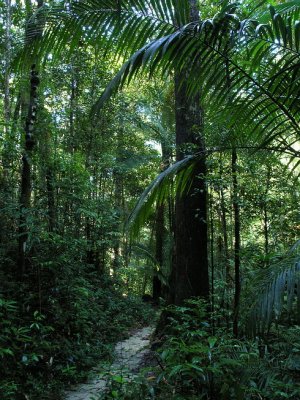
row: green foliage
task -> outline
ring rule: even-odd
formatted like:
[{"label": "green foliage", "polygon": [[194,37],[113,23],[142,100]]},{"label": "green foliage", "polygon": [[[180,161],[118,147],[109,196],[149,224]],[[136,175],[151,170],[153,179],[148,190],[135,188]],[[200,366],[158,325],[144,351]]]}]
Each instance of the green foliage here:
[{"label": "green foliage", "polygon": [[[95,109],[101,107],[106,99],[118,88],[129,82],[140,72],[149,71],[151,76],[158,69],[162,74],[169,73],[174,69],[178,71],[188,67],[189,73],[188,85],[191,94],[201,91],[203,97],[212,105],[217,119],[229,129],[238,133],[239,140],[254,140],[268,144],[276,138],[286,138],[285,130],[289,130],[289,140],[299,136],[299,123],[296,111],[299,88],[297,76],[299,72],[298,26],[296,21],[300,8],[290,9],[292,17],[272,12],[268,24],[260,24],[258,20],[249,19],[243,20],[239,18],[237,6],[233,4],[224,6],[213,18],[180,26],[173,26],[173,32],[166,36],[158,30],[155,39],[143,46],[130,57],[112,81],[97,104]],[[140,28],[147,19],[147,15],[137,13],[136,27]],[[124,37],[121,31],[119,39],[123,47],[130,46],[131,36]],[[276,63],[272,62],[274,53],[276,53]],[[241,46],[246,48],[247,52],[241,51]],[[167,25],[168,13],[164,17]]]},{"label": "green foliage", "polygon": [[114,2],[90,0],[84,3],[74,1],[66,8],[60,5],[51,9],[48,13],[46,29],[39,50],[46,59],[50,53],[59,54],[68,43],[71,54],[80,40],[85,40],[88,44],[101,42],[103,46],[115,45],[117,57],[121,55],[128,59],[107,88],[95,109],[99,109],[103,103],[116,89],[131,81],[140,72],[149,71],[151,76],[157,71],[163,75],[170,74],[174,67],[178,71],[188,68],[189,76],[187,83],[191,94],[200,90],[203,98],[214,112],[214,118],[231,130],[231,141],[238,136],[240,141],[253,141],[268,144],[276,139],[285,147],[299,136],[299,123],[297,113],[297,100],[299,92],[299,41],[298,4],[288,4],[284,7],[271,7],[268,16],[254,15],[244,20],[243,7],[225,2],[211,9],[215,14],[199,21],[189,22],[188,1],[167,1],[133,2],[121,1],[116,8]]},{"label": "green foliage", "polygon": [[[35,269],[39,270],[42,288],[42,293],[35,292],[34,284],[30,289],[27,285],[27,295],[21,308],[13,301],[1,297],[0,319],[1,323],[0,348],[2,374],[0,394],[2,399],[12,399],[13,392],[16,399],[25,394],[34,399],[46,398],[57,399],[61,390],[61,386],[76,382],[85,378],[92,366],[110,356],[111,344],[123,336],[125,331],[135,324],[137,320],[141,322],[148,320],[150,314],[135,298],[123,297],[122,292],[115,289],[115,284],[109,279],[100,279],[90,266],[83,266],[75,256],[71,263],[71,254],[77,254],[83,243],[77,242],[71,246],[55,234],[39,245],[46,250],[43,255],[44,260],[35,261]],[[27,283],[34,283],[34,275],[29,275]],[[49,255],[56,253],[56,259],[49,262]],[[124,313],[125,308],[129,313]]]},{"label": "green foliage", "polygon": [[[266,269],[256,272],[252,278],[251,284],[244,294],[245,297],[243,306],[244,312],[244,319],[247,333],[253,336],[266,332],[274,320],[278,322],[284,311],[286,315],[299,322],[300,301],[299,286],[300,267],[299,266],[299,245],[298,241],[288,253],[270,260],[270,266]],[[250,298],[251,305],[247,307]]]},{"label": "green foliage", "polygon": [[[300,387],[296,380],[299,375],[299,338],[298,333],[299,327],[279,331],[279,337],[275,332],[271,340],[265,342],[257,340],[239,340],[231,336],[225,329],[213,328],[221,314],[214,314],[215,321],[207,321],[207,305],[201,300],[193,299],[188,301],[181,307],[171,307],[166,310],[169,322],[166,330],[163,346],[159,351],[160,357],[160,367],[151,367],[129,382],[117,376],[113,376],[110,390],[103,398],[108,399],[116,398],[125,399],[133,398],[142,399],[232,399],[242,400],[260,398],[267,399],[282,399],[286,398],[297,399],[300,393]],[[286,358],[288,351],[290,356]]]},{"label": "green foliage", "polygon": [[156,398],[154,389],[151,383],[151,379],[147,378],[147,379],[141,374],[140,376],[124,377],[121,375],[114,374],[107,377],[108,387],[106,391],[96,399],[99,400],[111,400],[115,399],[124,400],[129,400],[133,399],[140,400],[150,400]]},{"label": "green foliage", "polygon": [[[63,386],[85,379],[92,366],[110,357],[112,344],[138,320],[146,323],[152,316],[132,295],[151,291],[153,272],[158,263],[154,255],[154,204],[168,203],[168,218],[164,217],[163,258],[159,273],[165,285],[171,269],[173,250],[173,199],[189,188],[199,157],[209,158],[210,175],[206,180],[211,196],[209,230],[211,237],[211,265],[215,307],[223,312],[210,316],[201,302],[193,299],[184,306],[170,309],[170,326],[161,353],[162,370],[127,383],[122,376],[114,375],[106,398],[141,399],[155,398],[266,399],[299,398],[299,330],[295,316],[299,290],[299,266],[296,252],[281,256],[299,237],[298,195],[292,180],[299,165],[297,142],[299,138],[299,1],[280,3],[274,0],[268,10],[258,2],[207,2],[201,6],[200,20],[190,22],[188,0],[122,0],[50,1],[37,11],[32,2],[19,2],[0,2],[0,50],[3,61],[1,86],[0,189],[1,230],[0,235],[0,359],[1,363],[0,397],[5,400],[58,399]],[[172,165],[175,149],[173,133],[175,100],[171,81],[174,71],[189,71],[186,82],[190,96],[200,91],[205,115],[206,143],[210,146],[206,154],[196,154]],[[26,211],[26,267],[24,273],[18,269],[19,176],[28,93],[26,74],[33,58],[43,61],[35,137],[36,150],[31,159],[32,185],[31,205]],[[267,333],[264,339],[237,339],[230,336],[233,289],[233,254],[232,177],[228,154],[234,144],[240,156],[238,172],[242,236],[241,262],[242,290],[246,299],[239,309],[248,333]],[[146,219],[150,219],[140,245],[132,245],[122,230],[129,213],[132,232],[136,233]],[[136,79],[141,72],[159,80],[149,88],[142,79],[112,100],[111,95]],[[248,154],[239,149],[283,151],[289,159]],[[153,149],[153,141],[167,153],[166,159]],[[22,49],[14,65],[9,63],[21,45]],[[44,35],[37,40],[37,26],[43,25]],[[130,210],[142,192],[140,199],[130,215]],[[172,164],[153,181],[153,176]],[[92,104],[95,117],[89,118]],[[269,324],[275,316],[276,326]],[[249,17],[248,8],[254,10]]]},{"label": "green foliage", "polygon": [[184,159],[175,163],[160,174],[158,175],[144,191],[140,197],[129,218],[128,223],[130,229],[133,236],[137,235],[141,227],[147,220],[152,211],[153,204],[156,202],[157,206],[163,203],[167,200],[173,198],[177,195],[182,195],[182,193],[188,190],[195,175],[194,171],[197,165],[197,158],[202,156],[200,155],[186,157],[185,159]]},{"label": "green foliage", "polygon": [[[107,288],[103,290],[94,292],[89,291],[88,295],[94,297],[93,304],[89,303],[89,308],[79,313],[71,309],[66,309],[67,304],[65,299],[64,317],[68,314],[68,320],[62,325],[61,315],[57,315],[57,321],[44,322],[46,317],[50,320],[49,315],[45,316],[35,312],[33,318],[25,325],[24,316],[22,318],[24,326],[20,326],[15,315],[10,315],[2,319],[1,328],[1,367],[4,373],[1,378],[0,392],[3,399],[18,399],[22,395],[28,395],[33,399],[45,398],[57,399],[61,392],[62,384],[74,383],[87,377],[89,370],[96,364],[108,357],[110,353],[110,344],[123,336],[125,331],[136,323],[137,317],[141,322],[146,315],[137,301],[118,298],[113,290]],[[86,306],[79,295],[75,297],[73,291],[73,299],[76,303],[76,308]],[[75,289],[82,294],[83,291],[87,292],[86,287],[79,286]],[[125,315],[119,311],[125,308],[130,309],[130,315]],[[7,302],[2,301],[2,308],[8,308]],[[56,311],[50,308],[49,313]],[[106,309],[102,310],[105,304]]]}]

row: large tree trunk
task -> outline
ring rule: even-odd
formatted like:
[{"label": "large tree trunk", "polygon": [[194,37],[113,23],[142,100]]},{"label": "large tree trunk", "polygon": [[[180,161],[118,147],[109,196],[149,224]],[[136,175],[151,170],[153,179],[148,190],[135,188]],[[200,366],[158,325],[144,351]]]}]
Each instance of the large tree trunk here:
[{"label": "large tree trunk", "polygon": [[[207,223],[207,193],[205,181],[206,173],[205,147],[203,133],[203,124],[204,120],[203,111],[200,105],[200,96],[188,97],[187,88],[185,82],[188,70],[175,72],[175,106],[177,162],[187,155],[196,152],[203,152],[203,156],[199,161],[195,169],[193,182],[189,191],[182,196],[177,196],[175,208],[175,250],[171,280],[171,303],[180,304],[186,299],[195,296],[209,298],[208,256],[207,251],[208,240]],[[190,8],[190,21],[196,21],[199,17],[195,0],[189,0]]]},{"label": "large tree trunk", "polygon": [[[206,298],[209,296],[209,287],[207,245],[207,193],[205,181],[206,171],[206,165],[204,153],[203,156],[199,161],[194,173],[194,180],[189,192],[177,197],[175,209],[175,280],[174,303],[181,304],[184,299],[194,296],[200,296]],[[182,74],[177,74],[175,85],[176,107],[176,131],[177,161],[181,160],[185,155],[197,151],[204,151],[205,147],[203,137],[203,110],[201,109],[198,96],[188,100],[187,95],[186,88],[182,81]]]}]

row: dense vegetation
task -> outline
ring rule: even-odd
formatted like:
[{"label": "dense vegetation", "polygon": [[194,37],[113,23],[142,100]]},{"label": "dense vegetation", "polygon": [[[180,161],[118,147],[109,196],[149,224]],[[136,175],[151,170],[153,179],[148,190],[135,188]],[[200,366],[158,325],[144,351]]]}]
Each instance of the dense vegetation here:
[{"label": "dense vegetation", "polygon": [[114,343],[134,328],[155,320],[154,311],[141,302],[142,296],[162,309],[153,341],[159,364],[129,383],[119,376],[112,376],[105,398],[136,399],[300,399],[300,341],[299,179],[300,29],[300,2],[258,1],[136,0],[37,1],[1,0],[0,5],[1,98],[0,173],[0,399],[60,399],[68,385],[85,380],[92,368],[111,359]]}]

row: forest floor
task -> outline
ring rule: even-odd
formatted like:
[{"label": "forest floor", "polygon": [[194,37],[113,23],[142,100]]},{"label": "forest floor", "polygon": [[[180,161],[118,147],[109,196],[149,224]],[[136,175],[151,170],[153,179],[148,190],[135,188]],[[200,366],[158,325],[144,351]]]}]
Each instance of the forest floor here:
[{"label": "forest floor", "polygon": [[101,373],[98,373],[89,383],[80,385],[75,387],[70,391],[66,393],[65,400],[90,400],[91,398],[96,399],[107,389],[109,376],[120,376],[124,379],[130,380],[134,378],[141,368],[145,366],[145,360],[151,355],[150,344],[150,337],[153,331],[154,327],[144,327],[144,328],[134,331],[128,339],[118,342],[115,347],[115,356],[114,361],[105,371],[102,365],[101,368]]}]

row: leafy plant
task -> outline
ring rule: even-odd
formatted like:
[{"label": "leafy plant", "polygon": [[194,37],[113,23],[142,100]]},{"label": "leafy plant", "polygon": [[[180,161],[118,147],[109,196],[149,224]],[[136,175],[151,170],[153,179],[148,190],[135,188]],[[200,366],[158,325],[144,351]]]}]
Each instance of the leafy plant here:
[{"label": "leafy plant", "polygon": [[[186,302],[185,306],[168,308],[169,324],[166,333],[166,339],[160,351],[163,372],[157,372],[156,384],[153,386],[158,398],[169,398],[168,392],[173,394],[170,398],[187,399],[199,398],[208,399],[253,399],[261,397],[265,399],[297,398],[299,394],[299,388],[293,376],[288,369],[288,362],[284,365],[280,362],[279,353],[276,348],[277,338],[271,344],[264,343],[257,340],[238,340],[227,333],[225,329],[212,329],[211,322],[206,321],[206,305],[200,300],[194,299]],[[292,344],[292,339],[285,338],[281,343],[285,346],[292,346],[297,349],[299,344]]]},{"label": "leafy plant", "polygon": [[[296,320],[299,321],[300,300],[299,283],[300,274],[299,253],[299,241],[290,250],[287,254],[286,254],[270,260],[270,266],[266,269],[256,272],[251,279],[251,284],[245,294],[243,305],[244,321],[247,334],[254,336],[265,332],[270,329],[271,323],[274,321],[278,322],[284,311],[290,316],[296,316]],[[246,298],[249,305],[249,298],[251,299],[250,306],[246,306]]]}]

